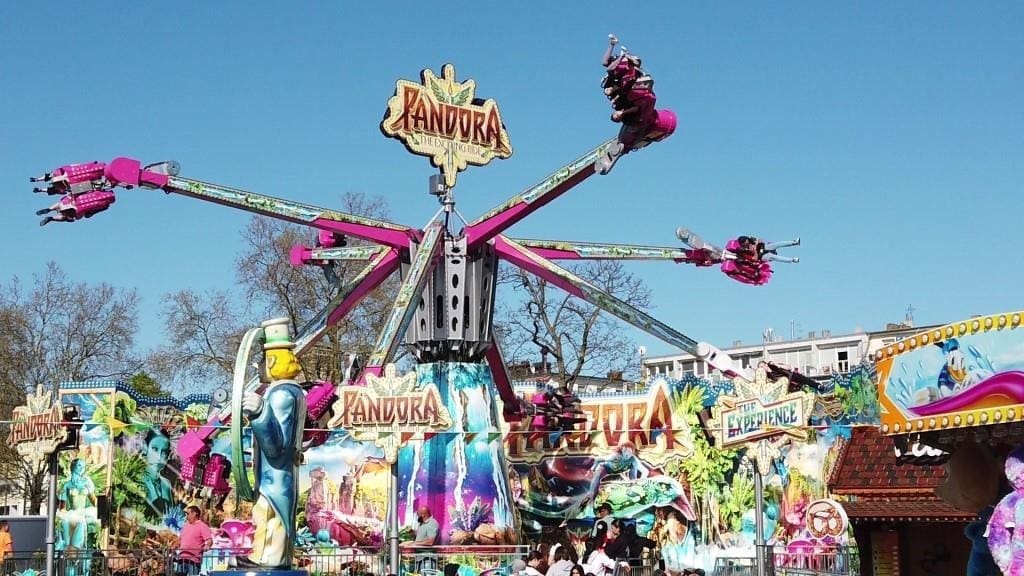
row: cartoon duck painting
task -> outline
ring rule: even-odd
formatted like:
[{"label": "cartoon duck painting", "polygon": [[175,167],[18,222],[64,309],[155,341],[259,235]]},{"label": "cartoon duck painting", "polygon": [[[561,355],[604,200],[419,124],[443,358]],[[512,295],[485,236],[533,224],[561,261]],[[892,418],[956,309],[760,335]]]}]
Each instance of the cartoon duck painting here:
[{"label": "cartoon duck painting", "polygon": [[940,396],[946,397],[963,388],[967,385],[968,375],[964,357],[957,339],[952,338],[936,345],[941,347],[946,361],[939,374],[937,384]]},{"label": "cartoon duck painting", "polygon": [[915,396],[915,402],[917,406],[936,403],[940,401],[958,396],[961,392],[982,382],[995,374],[990,362],[971,346],[967,347],[967,355],[956,337],[943,341],[934,344],[942,350],[944,361],[934,385],[919,390]]}]

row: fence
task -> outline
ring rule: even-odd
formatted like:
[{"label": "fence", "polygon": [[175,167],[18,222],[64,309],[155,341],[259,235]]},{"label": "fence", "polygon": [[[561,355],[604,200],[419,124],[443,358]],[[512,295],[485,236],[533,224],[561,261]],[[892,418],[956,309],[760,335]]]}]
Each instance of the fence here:
[{"label": "fence", "polygon": [[[528,547],[512,546],[478,547],[462,547],[443,546],[430,548],[402,549],[399,576],[455,576],[460,567],[468,567],[479,576],[508,576],[511,563],[527,554]],[[177,560],[174,550],[145,549],[141,550],[100,550],[59,552],[55,560],[55,576],[174,576],[185,568]],[[388,565],[387,550],[350,548],[332,549],[311,548],[297,551],[295,567],[309,572],[311,576],[385,576],[392,573]],[[7,557],[0,565],[0,576],[24,574],[31,569],[38,573],[45,571],[45,554],[38,553],[16,553]],[[204,574],[218,570],[228,570],[235,567],[234,556],[228,551],[211,550],[203,554],[199,572]],[[650,576],[646,573],[635,573],[630,576]]]},{"label": "fence", "polygon": [[[766,561],[765,576],[860,576],[860,558],[856,547],[814,548],[788,550],[781,548],[767,547],[765,554]],[[721,557],[716,560],[713,575],[718,576],[757,576],[754,558],[736,557]]]},{"label": "fence", "polygon": [[41,572],[45,570],[45,553],[21,552],[16,552],[6,556],[0,565],[0,574],[4,575],[19,574],[33,570],[37,572]]},{"label": "fence", "polygon": [[841,547],[822,549],[814,549],[809,547],[805,549],[786,550],[782,549],[771,549],[768,554],[774,575],[779,576],[815,576],[819,575],[838,576],[860,576],[860,559],[857,547]]},{"label": "fence", "polygon": [[491,546],[479,547],[439,546],[426,548],[408,548],[403,550],[401,570],[401,574],[427,576],[454,576],[459,567],[468,567],[481,576],[499,576],[508,575],[511,564],[517,559],[524,557],[529,551],[529,546]]}]

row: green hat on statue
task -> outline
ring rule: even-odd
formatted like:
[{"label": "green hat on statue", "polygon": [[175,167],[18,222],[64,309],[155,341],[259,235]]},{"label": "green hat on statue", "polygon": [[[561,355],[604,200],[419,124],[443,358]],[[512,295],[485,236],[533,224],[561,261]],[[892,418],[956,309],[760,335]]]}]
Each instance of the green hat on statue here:
[{"label": "green hat on statue", "polygon": [[297,345],[292,341],[289,329],[289,319],[283,317],[265,321],[261,324],[264,334],[265,341],[263,347],[264,350],[282,349],[293,349]]}]

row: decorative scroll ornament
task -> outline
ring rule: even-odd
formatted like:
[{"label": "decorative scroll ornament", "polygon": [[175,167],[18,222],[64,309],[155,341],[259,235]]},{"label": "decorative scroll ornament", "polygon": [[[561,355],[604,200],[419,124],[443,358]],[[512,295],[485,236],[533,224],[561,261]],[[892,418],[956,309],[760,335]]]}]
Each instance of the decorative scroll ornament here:
[{"label": "decorative scroll ornament", "polygon": [[781,447],[789,437],[807,439],[807,433],[805,427],[813,409],[815,400],[814,394],[802,392],[789,393],[789,379],[785,377],[770,380],[766,368],[762,365],[757,368],[752,382],[738,377],[734,381],[735,396],[723,395],[712,408],[711,429],[716,444],[720,449],[744,445],[749,458],[755,462],[759,473],[763,476],[769,476],[774,462],[781,457]]}]

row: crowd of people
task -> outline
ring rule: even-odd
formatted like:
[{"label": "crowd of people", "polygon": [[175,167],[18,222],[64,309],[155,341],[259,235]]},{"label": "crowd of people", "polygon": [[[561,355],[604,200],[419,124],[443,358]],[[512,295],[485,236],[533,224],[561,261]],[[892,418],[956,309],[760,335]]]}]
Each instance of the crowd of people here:
[{"label": "crowd of people", "polygon": [[578,555],[573,548],[557,544],[551,547],[547,555],[538,550],[531,551],[528,556],[516,562],[511,568],[511,576],[628,576],[632,570],[645,566],[656,567],[655,575],[680,576],[704,576],[703,569],[685,569],[681,572],[669,574],[657,558],[657,542],[638,534],[634,523],[612,516],[612,507],[604,502],[595,510],[597,518],[590,536],[586,541],[582,555]]}]

